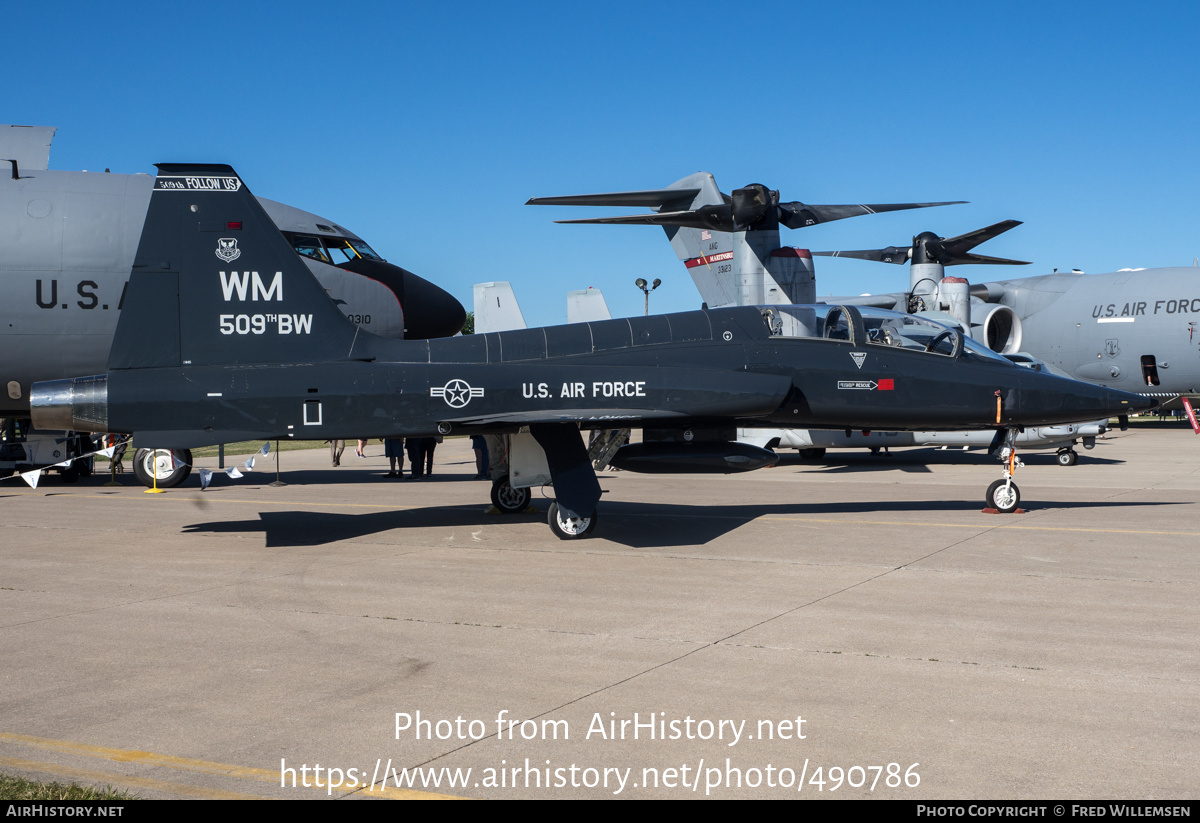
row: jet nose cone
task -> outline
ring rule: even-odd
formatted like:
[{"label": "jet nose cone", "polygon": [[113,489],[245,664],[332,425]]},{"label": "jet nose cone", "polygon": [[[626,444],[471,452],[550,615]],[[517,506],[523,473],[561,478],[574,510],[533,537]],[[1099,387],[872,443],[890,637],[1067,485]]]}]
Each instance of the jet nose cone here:
[{"label": "jet nose cone", "polygon": [[466,310],[458,300],[441,288],[419,276],[398,266],[378,260],[358,259],[339,265],[343,269],[366,276],[383,284],[394,293],[404,313],[405,339],[427,339],[452,336],[461,331],[466,317]]},{"label": "jet nose cone", "polygon": [[405,339],[426,339],[453,336],[462,330],[466,317],[466,310],[458,300],[438,286],[408,271],[404,271],[405,279],[405,295],[402,303],[405,314]]},{"label": "jet nose cone", "polygon": [[1020,416],[1024,418],[1027,426],[1034,419],[1041,420],[1040,425],[1068,423],[1110,417],[1122,417],[1156,408],[1160,403],[1156,399],[1107,387],[1041,373],[1033,373],[1022,388],[1020,402]]}]

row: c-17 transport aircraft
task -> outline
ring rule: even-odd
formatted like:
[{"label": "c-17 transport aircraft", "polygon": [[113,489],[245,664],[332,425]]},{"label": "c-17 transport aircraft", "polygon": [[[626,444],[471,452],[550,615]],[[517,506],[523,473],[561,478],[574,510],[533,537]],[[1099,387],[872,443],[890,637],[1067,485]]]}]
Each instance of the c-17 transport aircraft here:
[{"label": "c-17 transport aircraft", "polygon": [[[557,498],[548,511],[551,529],[561,538],[582,537],[594,528],[601,491],[580,433],[581,428],[624,426],[654,429],[658,437],[630,447],[628,462],[667,472],[697,468],[724,472],[773,464],[773,454],[734,441],[737,427],[813,426],[894,429],[1016,428],[1129,413],[1154,406],[1147,398],[1018,368],[951,329],[905,315],[846,306],[786,307],[769,315],[752,306],[417,341],[382,338],[355,325],[337,308],[230,166],[163,163],[155,183],[106,374],[34,384],[31,395],[32,418],[37,426],[132,434],[151,447],[179,449],[259,438],[323,439],[514,432],[525,425],[543,453]],[[999,510],[1015,511],[1020,495],[1009,473],[990,487],[986,499]],[[241,259],[231,262],[223,252],[235,225]],[[879,345],[869,333],[886,328],[902,345]]]},{"label": "c-17 transport aircraft", "polygon": [[[48,170],[49,154],[55,127],[0,126],[0,158],[5,164],[0,179],[0,331],[0,417],[7,418],[10,435],[15,433],[15,419],[28,417],[30,387],[33,382],[92,374],[104,369],[145,220],[154,180],[152,175]],[[422,338],[455,335],[462,327],[466,310],[453,296],[428,281],[379,257],[361,237],[326,218],[260,197],[259,203],[304,263],[347,317],[366,329],[388,337]],[[140,448],[134,469],[148,485],[154,473],[160,485],[169,486],[182,482],[190,468],[190,455],[181,455],[179,462]],[[220,255],[233,267],[241,253],[238,230],[212,229],[224,239]],[[23,453],[9,468],[29,460],[32,443],[13,444],[11,436],[3,449],[15,447]],[[263,284],[239,281],[236,288],[253,289]],[[57,455],[43,462],[56,463],[63,455]]]}]

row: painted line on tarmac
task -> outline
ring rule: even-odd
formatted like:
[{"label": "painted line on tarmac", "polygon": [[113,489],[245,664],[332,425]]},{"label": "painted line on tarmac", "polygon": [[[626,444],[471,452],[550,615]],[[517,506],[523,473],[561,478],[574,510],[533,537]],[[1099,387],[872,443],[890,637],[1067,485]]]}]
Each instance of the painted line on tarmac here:
[{"label": "painted line on tarmac", "polygon": [[[1028,526],[1001,524],[991,525],[910,521],[884,521],[855,519],[847,520],[775,516],[764,516],[756,519],[789,522],[808,522],[844,525],[858,525],[856,524],[913,527],[932,527],[974,529],[985,531],[1002,530],[1016,530],[1062,532],[1079,532],[1090,533],[1200,537],[1200,532],[1163,531],[1147,530],[1111,529],[1069,527]],[[699,515],[703,517],[712,517],[715,515]]]},{"label": "painted line on tarmac", "polygon": [[[63,740],[51,739],[13,733],[0,732],[0,742],[32,747],[69,754],[101,758],[121,762],[127,762],[264,782],[279,786],[283,780],[279,771],[194,759],[137,750],[127,750]],[[344,795],[353,794],[358,797],[392,799],[463,799],[455,796],[386,786],[371,791],[361,785],[353,788],[345,787],[334,788],[336,793]],[[96,772],[105,776],[100,779],[112,782],[126,782],[142,779]],[[190,791],[216,791],[147,779],[165,786],[173,787],[177,785]],[[44,767],[37,770],[55,773],[59,770],[72,771],[68,768],[49,764],[40,764]],[[237,798],[250,797],[246,795],[218,793],[214,796]],[[0,758],[0,765],[5,764],[6,758]]]},{"label": "painted line on tarmac", "polygon": [[202,787],[116,773],[69,767],[58,764],[0,756],[0,768],[15,772],[45,774],[58,781],[66,781],[98,787],[113,787],[126,790],[139,789],[180,797],[203,799],[238,799],[245,800],[262,799],[261,796],[215,790]]},{"label": "painted line on tarmac", "polygon": [[[194,496],[169,498],[165,500],[175,499],[179,502],[193,503],[198,500],[208,503],[224,503],[258,505],[290,506],[305,508],[365,508],[383,511],[394,511],[430,508],[430,506],[424,506],[381,504],[341,503],[317,501],[257,500],[234,499],[205,495],[199,498]],[[110,502],[114,500],[114,495],[96,494],[72,494],[70,497],[103,499]],[[141,500],[143,498],[126,498],[117,499]],[[64,494],[56,491],[56,496]]]}]

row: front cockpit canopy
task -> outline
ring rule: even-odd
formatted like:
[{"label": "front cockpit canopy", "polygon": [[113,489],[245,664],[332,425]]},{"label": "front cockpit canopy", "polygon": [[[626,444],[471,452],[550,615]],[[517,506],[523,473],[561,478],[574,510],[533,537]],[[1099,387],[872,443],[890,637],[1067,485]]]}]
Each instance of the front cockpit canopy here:
[{"label": "front cockpit canopy", "polygon": [[1002,357],[963,334],[957,329],[920,316],[910,315],[878,308],[816,304],[812,305],[776,305],[759,307],[764,319],[773,336],[836,340],[854,344],[886,346],[957,358],[961,356],[998,362],[1008,362]]}]

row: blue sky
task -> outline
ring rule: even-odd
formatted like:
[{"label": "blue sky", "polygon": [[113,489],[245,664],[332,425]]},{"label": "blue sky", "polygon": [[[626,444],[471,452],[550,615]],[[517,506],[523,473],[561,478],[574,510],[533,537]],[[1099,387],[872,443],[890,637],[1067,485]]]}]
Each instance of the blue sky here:
[{"label": "blue sky", "polygon": [[[971,205],[861,218],[783,234],[783,243],[817,250],[906,244],[920,230],[952,236],[1010,217],[1026,223],[978,251],[1033,261],[1031,267],[956,268],[976,282],[1074,268],[1100,273],[1128,266],[1190,265],[1200,253],[1200,79],[1200,5],[1186,2],[1126,3],[709,3],[301,3],[207,3],[186,9],[146,2],[26,4],[6,10],[4,122],[58,126],[50,167],[152,173],[155,161],[231,162],[255,193],[322,214],[357,231],[386,258],[446,287],[470,308],[472,282],[510,280],[531,325],[564,322],[567,289],[600,286],[616,315],[642,312],[635,277],[664,280],[650,302],[655,311],[694,309],[700,297],[657,227],[559,226],[552,219],[600,215],[600,210],[523,206],[533,196],[659,187],[697,170],[711,171],[725,192],[754,181],[780,190],[782,199],[818,203],[969,200]],[[818,294],[900,291],[908,280],[902,267],[817,259]]]}]

